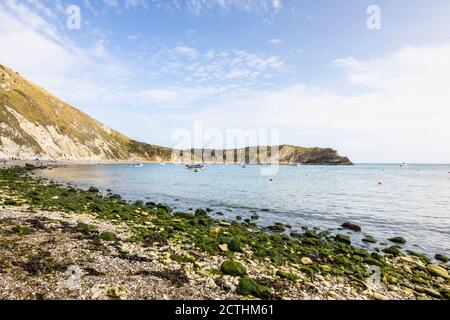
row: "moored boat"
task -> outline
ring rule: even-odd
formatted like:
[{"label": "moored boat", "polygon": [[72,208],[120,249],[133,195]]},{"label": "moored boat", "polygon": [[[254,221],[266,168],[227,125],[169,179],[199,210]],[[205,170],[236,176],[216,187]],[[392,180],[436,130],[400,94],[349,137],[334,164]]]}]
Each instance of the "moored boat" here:
[{"label": "moored boat", "polygon": [[205,168],[203,164],[190,164],[186,165],[186,167],[187,169],[202,170]]}]

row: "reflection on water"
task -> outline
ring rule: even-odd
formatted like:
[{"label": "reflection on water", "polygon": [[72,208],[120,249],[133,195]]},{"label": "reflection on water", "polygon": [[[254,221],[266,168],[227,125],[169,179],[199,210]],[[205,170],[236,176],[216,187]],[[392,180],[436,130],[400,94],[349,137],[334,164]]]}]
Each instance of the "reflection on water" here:
[{"label": "reflection on water", "polygon": [[295,230],[305,225],[336,229],[346,220],[363,226],[363,232],[352,236],[358,242],[366,232],[383,241],[392,236],[402,235],[408,240],[407,247],[417,251],[450,253],[450,169],[450,165],[412,165],[406,168],[395,165],[358,165],[350,167],[304,166],[297,167],[281,166],[279,173],[270,181],[268,177],[260,176],[260,166],[249,166],[242,168],[237,165],[207,165],[205,171],[197,173],[188,170],[182,165],[146,165],[141,168],[122,164],[118,165],[84,165],[63,167],[44,171],[46,177],[62,182],[68,182],[86,187],[92,185],[118,193],[128,200],[142,199],[168,203],[180,210],[201,207],[208,207],[225,213],[224,218],[232,218],[239,214],[245,218],[255,212],[260,213],[262,226],[278,221],[290,224]]}]

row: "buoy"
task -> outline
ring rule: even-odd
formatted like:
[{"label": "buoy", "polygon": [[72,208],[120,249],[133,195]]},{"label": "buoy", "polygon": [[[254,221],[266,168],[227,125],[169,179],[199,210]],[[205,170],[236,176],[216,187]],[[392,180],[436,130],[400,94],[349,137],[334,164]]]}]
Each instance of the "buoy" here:
[{"label": "buoy", "polygon": [[378,182],[378,185],[382,185],[382,182]]},{"label": "buoy", "polygon": [[274,180],[271,178],[269,178],[269,181],[272,182]]}]

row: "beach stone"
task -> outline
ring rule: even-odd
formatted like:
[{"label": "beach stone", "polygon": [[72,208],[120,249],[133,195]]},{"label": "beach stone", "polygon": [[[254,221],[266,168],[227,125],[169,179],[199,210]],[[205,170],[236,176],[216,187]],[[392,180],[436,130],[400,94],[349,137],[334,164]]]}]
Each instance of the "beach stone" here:
[{"label": "beach stone", "polygon": [[420,259],[418,257],[414,256],[403,256],[398,258],[398,261],[403,263],[410,264],[410,265],[424,267],[424,265]]},{"label": "beach stone", "polygon": [[403,237],[397,236],[399,237],[395,237],[388,239],[389,241],[400,244],[405,244],[406,242],[406,241]]},{"label": "beach stone", "polygon": [[127,299],[129,292],[127,288],[121,285],[113,284],[97,284],[91,289],[92,295],[92,299],[99,299],[104,300],[108,298],[111,299],[116,299],[118,300]]},{"label": "beach stone", "polygon": [[424,293],[425,293],[432,297],[437,298],[441,298],[441,294],[435,290],[431,288],[424,288]]},{"label": "beach stone", "polygon": [[447,270],[440,266],[435,264],[430,264],[428,265],[427,266],[427,270],[434,275],[437,276],[441,277],[445,279],[450,279],[450,275],[449,275]]},{"label": "beach stone", "polygon": [[360,226],[349,222],[346,222],[341,225],[343,228],[351,230],[357,232],[359,232],[363,229]]},{"label": "beach stone", "polygon": [[286,230],[285,226],[276,224],[277,225],[272,225],[268,227],[268,229],[274,232],[284,232]]},{"label": "beach stone", "polygon": [[402,253],[399,248],[395,246],[390,246],[392,247],[388,247],[382,250],[384,252],[388,254],[390,254],[394,256],[398,256],[402,255]]},{"label": "beach stone", "polygon": [[386,300],[389,299],[385,296],[377,292],[373,292],[372,297],[376,300]]},{"label": "beach stone", "polygon": [[346,235],[338,234],[337,234],[334,239],[335,241],[343,243],[350,245],[351,243],[350,237]]},{"label": "beach stone", "polygon": [[216,283],[214,281],[211,277],[208,277],[205,282],[206,287],[211,288],[209,289],[213,289],[217,287]]},{"label": "beach stone", "polygon": [[446,263],[450,260],[449,259],[447,256],[440,254],[436,254],[435,257],[435,259],[440,261]]},{"label": "beach stone", "polygon": [[309,257],[305,257],[301,258],[301,260],[302,264],[306,265],[310,265],[314,263],[313,262]]},{"label": "beach stone", "polygon": [[368,243],[377,243],[377,240],[375,239],[371,236],[367,236],[363,238],[362,241]]},{"label": "beach stone", "polygon": [[412,274],[412,272],[411,268],[407,265],[403,265],[402,267],[404,271],[410,274]]},{"label": "beach stone", "polygon": [[221,251],[223,252],[227,252],[229,251],[228,244],[222,244],[218,246]]},{"label": "beach stone", "polygon": [[89,187],[88,191],[92,193],[98,193],[99,191],[99,189],[95,187],[91,186],[92,187]]}]

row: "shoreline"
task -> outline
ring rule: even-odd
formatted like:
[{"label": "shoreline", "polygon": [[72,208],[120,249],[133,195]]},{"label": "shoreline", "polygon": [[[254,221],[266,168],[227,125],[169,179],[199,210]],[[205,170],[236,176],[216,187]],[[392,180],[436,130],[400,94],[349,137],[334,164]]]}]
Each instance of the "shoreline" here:
[{"label": "shoreline", "polygon": [[[63,187],[30,178],[23,174],[33,171],[22,168],[1,169],[0,197],[3,202],[0,218],[2,233],[6,232],[5,238],[18,246],[31,245],[38,239],[48,241],[56,233],[60,238],[55,247],[59,256],[69,255],[70,265],[59,266],[50,272],[39,271],[33,276],[24,266],[37,257],[24,254],[22,263],[11,261],[5,273],[13,278],[16,272],[28,281],[49,277],[60,285],[66,283],[65,275],[69,267],[78,268],[83,283],[87,280],[89,288],[82,285],[77,292],[60,291],[62,296],[47,296],[52,299],[65,298],[106,299],[111,297],[104,293],[112,290],[125,299],[158,299],[152,294],[156,289],[136,287],[139,283],[148,285],[148,277],[157,278],[161,286],[167,290],[169,299],[203,299],[214,298],[221,299],[253,297],[265,299],[445,299],[449,298],[448,266],[434,264],[422,255],[408,255],[392,246],[389,253],[375,253],[353,247],[345,235],[333,238],[322,230],[306,230],[302,233],[291,233],[291,237],[278,233],[285,227],[276,224],[270,227],[273,232],[262,230],[247,222],[233,221],[226,222],[210,219],[208,210],[198,209],[194,213],[184,212],[174,213],[167,205],[138,201],[132,204],[123,201],[119,195],[101,196],[94,187],[89,191]],[[88,263],[70,255],[99,245],[102,253]],[[368,268],[379,268],[380,283],[372,287],[368,280]],[[122,274],[116,278],[109,278],[110,269],[122,263],[129,274]],[[105,270],[96,277],[85,273],[90,268]],[[11,291],[0,298],[13,298],[15,293]],[[182,294],[186,287],[193,288],[194,293]],[[74,245],[75,250],[61,250],[68,244]],[[173,274],[171,279],[160,278],[164,274]],[[147,271],[132,269],[136,264]],[[97,286],[97,295],[88,295]],[[111,255],[116,258],[105,264],[100,262],[111,259]],[[0,252],[0,257],[9,257],[5,252]],[[118,283],[125,283],[124,288],[117,288]],[[436,276],[442,268],[446,272]],[[180,279],[185,283],[174,284]],[[49,221],[60,221],[52,225]],[[5,289],[12,284],[7,282]]]}]

